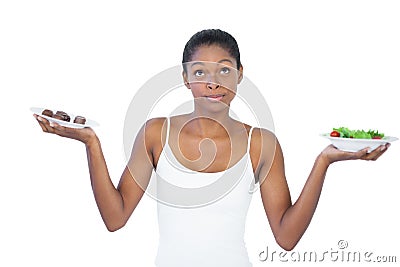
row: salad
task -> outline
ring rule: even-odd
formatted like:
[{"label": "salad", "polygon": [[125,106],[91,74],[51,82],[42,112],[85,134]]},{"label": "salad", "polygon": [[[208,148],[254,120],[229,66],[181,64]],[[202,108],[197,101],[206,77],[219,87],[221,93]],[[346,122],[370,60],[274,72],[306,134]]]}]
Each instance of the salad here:
[{"label": "salad", "polygon": [[330,134],[331,137],[351,138],[362,139],[381,139],[384,137],[384,133],[380,133],[376,130],[370,130],[366,131],[362,130],[350,130],[349,128],[345,127],[341,127],[339,128],[333,128],[333,130]]}]

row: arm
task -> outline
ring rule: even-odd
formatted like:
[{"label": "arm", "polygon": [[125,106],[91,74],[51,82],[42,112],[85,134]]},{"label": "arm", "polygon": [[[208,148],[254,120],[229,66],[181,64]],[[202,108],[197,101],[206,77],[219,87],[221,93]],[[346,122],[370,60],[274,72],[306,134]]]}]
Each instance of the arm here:
[{"label": "arm", "polygon": [[260,181],[260,191],[265,211],[275,238],[278,244],[285,250],[292,250],[298,242],[306,230],[316,209],[317,205],[322,189],[326,173],[328,168],[331,163],[342,160],[356,159],[375,160],[384,153],[388,146],[379,147],[368,155],[366,149],[353,153],[340,151],[336,149],[331,145],[326,148],[316,159],[313,167],[300,195],[295,203],[292,205],[290,194],[285,176],[283,154],[280,146],[275,136],[270,133],[263,133],[263,144],[267,144],[263,150],[265,150],[271,147],[275,147],[275,154],[272,159],[268,159],[265,153],[261,152],[260,161],[261,166],[258,175]]},{"label": "arm", "polygon": [[144,191],[133,178],[132,174],[127,165],[121,177],[118,187],[116,189],[111,180],[101,147],[100,142],[97,137],[92,142],[86,145],[88,164],[92,189],[94,194],[95,200],[103,220],[106,226],[109,231],[116,231],[124,226],[138,204],[143,195]]},{"label": "arm", "polygon": [[141,199],[146,188],[153,168],[153,160],[152,147],[160,138],[161,128],[159,122],[146,123],[139,132],[134,143],[130,159],[121,177],[119,184],[117,188],[112,183],[101,147],[100,141],[92,129],[88,128],[78,129],[73,129],[64,127],[57,124],[51,124],[42,117],[35,116],[44,132],[53,133],[65,137],[78,140],[84,143],[86,148],[91,183],[96,203],[105,224],[109,231],[115,231],[124,226],[132,213]]}]

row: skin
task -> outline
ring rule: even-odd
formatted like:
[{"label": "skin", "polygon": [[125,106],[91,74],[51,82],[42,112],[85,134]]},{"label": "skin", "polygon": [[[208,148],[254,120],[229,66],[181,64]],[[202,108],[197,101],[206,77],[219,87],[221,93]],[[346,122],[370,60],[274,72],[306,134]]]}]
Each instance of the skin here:
[{"label": "skin", "polygon": [[[329,145],[318,155],[302,191],[296,202],[292,204],[284,168],[284,158],[279,142],[274,134],[266,129],[254,128],[250,145],[250,155],[255,179],[260,182],[260,192],[266,215],[277,243],[285,250],[293,249],[307,229],[317,206],[328,167],[334,162],[346,160],[377,160],[388,148],[389,144],[381,146],[368,154],[366,149],[356,152],[343,152]],[[235,164],[245,154],[250,126],[233,119],[229,115],[229,106],[235,96],[236,88],[243,76],[243,66],[237,72],[231,88],[211,81],[207,83],[193,83],[190,79],[190,70],[182,74],[187,88],[192,92],[194,99],[194,112],[171,117],[170,136],[169,144],[177,159],[186,167],[201,172],[216,172],[224,170]],[[135,139],[131,156],[116,188],[111,181],[99,139],[91,128],[73,129],[51,123],[41,116],[34,115],[43,131],[64,137],[78,140],[85,144],[91,183],[95,199],[104,223],[109,231],[115,231],[124,226],[141,199],[149,181],[152,171],[156,168],[166,137],[166,118],[156,118],[148,120],[142,127]],[[198,47],[192,58],[193,61],[216,62],[221,65],[210,65],[217,67],[223,65],[235,68],[236,62],[228,52],[217,45]],[[221,101],[211,102],[205,97],[211,94],[223,95]],[[275,148],[275,154],[268,153],[271,148]],[[206,137],[209,142],[202,142]]]}]

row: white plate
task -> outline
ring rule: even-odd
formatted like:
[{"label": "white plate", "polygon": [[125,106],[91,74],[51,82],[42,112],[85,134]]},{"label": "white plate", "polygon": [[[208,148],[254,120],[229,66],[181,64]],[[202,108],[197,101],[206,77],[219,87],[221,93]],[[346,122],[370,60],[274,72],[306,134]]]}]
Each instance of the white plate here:
[{"label": "white plate", "polygon": [[333,145],[337,148],[343,151],[354,152],[356,152],[365,148],[369,147],[368,153],[369,153],[381,145],[382,145],[396,141],[399,138],[388,136],[386,136],[381,139],[359,139],[353,138],[331,137],[330,135],[330,133],[321,134],[321,136],[330,140]]},{"label": "white plate", "polygon": [[[57,123],[62,126],[71,128],[75,128],[94,127],[99,126],[99,124],[97,122],[86,118],[86,120],[85,124],[72,123],[75,117],[75,115],[70,113],[66,113],[70,116],[71,120],[71,122],[64,121],[47,116],[43,115],[42,114],[43,110],[45,110],[44,108],[32,107],[30,109],[33,113],[42,117],[48,120],[48,121]],[[56,113],[56,110],[51,110],[55,113]]]}]

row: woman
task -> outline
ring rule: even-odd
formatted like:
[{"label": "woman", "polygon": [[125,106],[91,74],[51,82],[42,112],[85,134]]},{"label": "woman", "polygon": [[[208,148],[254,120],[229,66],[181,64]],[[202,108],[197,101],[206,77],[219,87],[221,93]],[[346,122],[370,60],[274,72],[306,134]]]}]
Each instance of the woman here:
[{"label": "woman", "polygon": [[[212,184],[223,176],[225,180],[221,190],[216,193],[192,191],[180,194],[180,198],[175,203],[169,192],[160,190],[160,199],[167,200],[158,202],[158,210],[160,230],[160,242],[156,262],[157,266],[251,266],[243,239],[245,220],[251,197],[248,191],[249,186],[259,183],[264,208],[277,243],[285,250],[293,249],[307,228],[315,211],[328,167],[334,162],[353,159],[376,160],[387,150],[389,144],[379,147],[370,153],[365,149],[354,153],[339,151],[331,145],[324,149],[317,157],[311,172],[297,201],[292,204],[285,176],[283,154],[276,136],[266,129],[252,127],[234,119],[229,114],[230,104],[236,94],[236,89],[243,76],[243,72],[238,45],[232,36],[220,30],[205,30],[195,34],[186,44],[183,55],[183,79],[187,88],[191,90],[194,98],[194,112],[165,118],[156,118],[146,121],[136,137],[129,161],[116,189],[111,181],[98,137],[91,128],[71,129],[49,122],[42,117],[35,115],[43,131],[78,140],[84,143],[86,148],[91,181],[95,199],[106,227],[110,231],[115,231],[123,227],[138,204],[149,183],[153,170],[158,173],[156,184],[163,179],[178,183],[209,181],[205,184]],[[185,198],[189,200],[184,208],[180,205]],[[194,174],[195,179],[189,178],[189,173]],[[231,170],[237,171],[225,176]],[[202,198],[205,194],[211,198]]]}]

